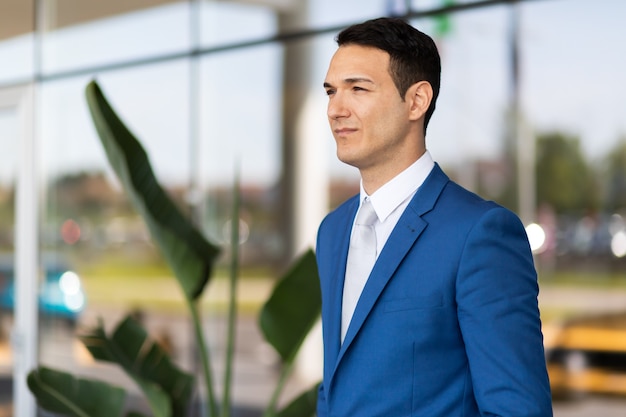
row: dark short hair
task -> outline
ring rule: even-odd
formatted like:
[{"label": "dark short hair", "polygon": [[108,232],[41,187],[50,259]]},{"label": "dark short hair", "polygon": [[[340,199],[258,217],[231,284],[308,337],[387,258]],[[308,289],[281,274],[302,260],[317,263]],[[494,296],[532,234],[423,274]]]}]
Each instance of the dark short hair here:
[{"label": "dark short hair", "polygon": [[388,53],[390,57],[389,72],[403,101],[408,87],[423,80],[429,82],[433,90],[433,97],[425,115],[424,131],[433,113],[440,88],[441,64],[440,57],[435,43],[431,37],[415,28],[406,21],[400,18],[377,18],[347,27],[337,35],[336,41],[339,46],[350,44],[377,48]]}]

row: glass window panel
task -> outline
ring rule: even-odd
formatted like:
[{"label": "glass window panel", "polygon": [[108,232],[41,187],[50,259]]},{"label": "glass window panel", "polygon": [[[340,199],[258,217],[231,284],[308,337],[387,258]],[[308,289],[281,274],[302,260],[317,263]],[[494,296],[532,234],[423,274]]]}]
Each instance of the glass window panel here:
[{"label": "glass window panel", "polygon": [[276,33],[276,15],[270,8],[235,2],[202,1],[200,11],[200,38],[202,46],[217,46],[269,37]]},{"label": "glass window panel", "polygon": [[0,67],[0,83],[4,83],[8,84],[12,82],[19,82],[32,76],[34,72],[34,41],[32,35],[21,35],[16,37],[8,39],[0,40],[0,60],[3,64]]},{"label": "glass window panel", "polygon": [[[89,78],[78,77],[70,79],[45,83],[41,89],[41,158],[46,184],[41,247],[55,258],[62,260],[81,278],[86,295],[86,306],[79,321],[86,326],[95,326],[97,316],[105,314],[107,325],[113,326],[124,313],[154,305],[180,305],[182,296],[174,281],[168,278],[171,274],[150,240],[144,222],[130,206],[110,168],[90,117],[84,95]],[[177,61],[171,63],[102,74],[98,78],[101,88],[119,115],[144,145],[158,179],[185,211],[185,194],[189,173],[189,136],[188,61]],[[85,353],[80,348],[58,351],[58,344],[48,343],[41,347],[42,363],[89,372],[93,371]],[[43,323],[41,332],[48,332],[61,343],[66,340],[67,332],[56,325]],[[146,291],[147,280],[156,276],[165,284],[151,283],[156,292]],[[118,377],[118,369],[104,372],[104,377]]]},{"label": "glass window panel", "polygon": [[[150,7],[122,14],[115,13],[115,8],[103,16],[91,16],[92,20],[85,22],[70,19],[61,26],[56,23],[64,19],[64,13],[76,13],[70,8],[54,8],[54,2],[46,2],[46,30],[42,37],[42,69],[44,73],[53,73],[92,66],[113,64],[129,60],[135,60],[167,54],[179,53],[189,48],[189,10],[186,2],[176,2],[155,7]],[[76,2],[75,7],[91,8],[91,3]]]},{"label": "glass window panel", "polygon": [[206,176],[216,182],[228,184],[232,183],[233,175],[237,162],[241,163],[244,175],[243,180],[256,182],[264,186],[275,184],[279,171],[280,151],[281,67],[281,47],[276,45],[266,46],[212,55],[202,60],[203,104],[201,115],[203,127],[202,137],[209,148],[207,155],[210,159],[203,165]]},{"label": "glass window panel", "polygon": [[[89,275],[85,273],[85,265],[98,258],[92,254],[97,252],[92,245],[97,246],[99,230],[99,214],[106,210],[103,203],[111,194],[97,175],[105,171],[104,157],[97,144],[93,129],[89,124],[83,89],[89,78],[76,78],[71,80],[42,84],[39,96],[40,111],[39,150],[41,176],[44,180],[43,186],[41,235],[40,240],[41,250],[44,255],[43,267],[46,278],[59,280],[64,272],[71,271],[78,275],[82,293],[86,300],[86,306],[75,311],[76,320],[45,320],[40,322],[40,360],[42,364],[74,372],[81,367],[88,364],[88,356],[78,341],[74,339],[75,327],[97,302],[97,294],[89,291]],[[60,262],[62,270],[56,267]]]},{"label": "glass window panel", "polygon": [[348,0],[339,2],[332,0],[318,0],[311,2],[310,6],[311,10],[310,22],[312,27],[330,27],[338,25],[347,25],[371,18],[378,17],[386,14],[389,0],[372,0],[363,2],[358,0]]},{"label": "glass window panel", "polygon": [[254,262],[269,264],[279,259],[281,237],[277,235],[278,231],[277,221],[279,205],[277,187],[281,168],[281,121],[282,97],[281,93],[282,49],[278,44],[211,55],[202,60],[202,101],[201,112],[202,180],[208,191],[208,233],[222,243],[228,239],[227,225],[231,216],[232,187],[236,172],[240,171],[244,202],[242,217],[250,231],[244,254],[248,259],[255,258]]}]

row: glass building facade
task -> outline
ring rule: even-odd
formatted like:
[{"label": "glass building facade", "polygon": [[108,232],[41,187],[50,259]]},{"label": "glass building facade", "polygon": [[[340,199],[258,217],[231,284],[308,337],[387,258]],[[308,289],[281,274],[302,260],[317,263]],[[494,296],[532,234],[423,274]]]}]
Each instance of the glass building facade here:
[{"label": "glass building facade", "polygon": [[[85,85],[95,79],[114,108],[146,148],[156,175],[183,212],[195,220],[210,240],[227,246],[235,176],[241,176],[242,274],[256,283],[272,283],[299,252],[314,244],[316,229],[324,214],[358,191],[358,172],[336,161],[332,136],[326,124],[323,79],[335,46],[333,36],[345,25],[382,15],[411,13],[414,24],[437,39],[443,61],[442,90],[426,141],[432,155],[456,181],[486,197],[496,199],[518,212],[526,223],[540,221],[539,179],[534,176],[535,137],[545,131],[564,131],[580,138],[581,153],[592,162],[602,159],[626,132],[626,118],[615,109],[624,104],[626,82],[588,86],[588,79],[619,80],[626,70],[617,24],[607,24],[626,10],[608,0],[596,8],[581,0],[556,0],[511,2],[350,0],[295,1],[291,0],[203,1],[134,0],[130,1],[0,0],[0,260],[0,289],[14,286],[14,297],[0,317],[0,372],[25,383],[15,385],[13,399],[3,399],[25,416],[34,415],[24,378],[35,363],[51,365],[91,376],[100,372],[74,337],[78,328],[95,324],[97,315],[114,322],[124,312],[139,310],[179,313],[182,298],[140,218],[132,209],[112,171],[92,123],[85,98]],[[65,314],[37,314],[35,307],[46,283],[68,271],[77,273],[84,298],[64,302]],[[579,232],[579,245],[538,255],[539,272],[552,273],[565,251],[573,259],[587,259],[611,243],[596,247]],[[583,209],[563,217],[562,227],[573,233],[585,225]],[[625,268],[607,252],[591,261],[595,269]],[[219,296],[212,292],[207,297],[207,311],[220,308]],[[224,276],[229,254],[223,254],[217,276]],[[438,12],[454,3],[450,15]],[[125,378],[111,370],[112,381]],[[618,205],[607,217],[626,209]],[[485,7],[469,7],[475,3],[492,3]],[[614,15],[605,11],[615,5]]]}]

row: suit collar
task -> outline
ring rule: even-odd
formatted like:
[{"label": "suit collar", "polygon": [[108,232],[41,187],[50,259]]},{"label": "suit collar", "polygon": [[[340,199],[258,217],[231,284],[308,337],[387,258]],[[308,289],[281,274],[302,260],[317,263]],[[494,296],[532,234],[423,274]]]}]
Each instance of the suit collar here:
[{"label": "suit collar", "polygon": [[439,197],[445,186],[449,181],[448,177],[441,169],[439,165],[435,163],[434,167],[407,207],[414,211],[419,216],[421,216],[433,209]]},{"label": "suit collar", "polygon": [[[395,209],[404,202],[410,199],[423,183],[434,167],[434,162],[430,153],[427,150],[420,158],[395,177],[381,187],[374,193],[370,197],[373,206],[381,222],[384,222]],[[362,201],[367,196],[361,182],[360,200]]]}]

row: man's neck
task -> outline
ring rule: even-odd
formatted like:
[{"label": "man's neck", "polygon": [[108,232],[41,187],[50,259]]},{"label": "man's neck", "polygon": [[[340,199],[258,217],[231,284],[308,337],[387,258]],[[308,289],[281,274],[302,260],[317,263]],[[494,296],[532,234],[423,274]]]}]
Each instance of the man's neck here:
[{"label": "man's neck", "polygon": [[413,157],[408,157],[400,158],[389,163],[382,167],[378,166],[371,169],[361,169],[360,171],[363,187],[367,194],[371,195],[377,191],[381,187],[394,178],[414,163],[427,151],[423,148],[419,153],[415,153]]}]

